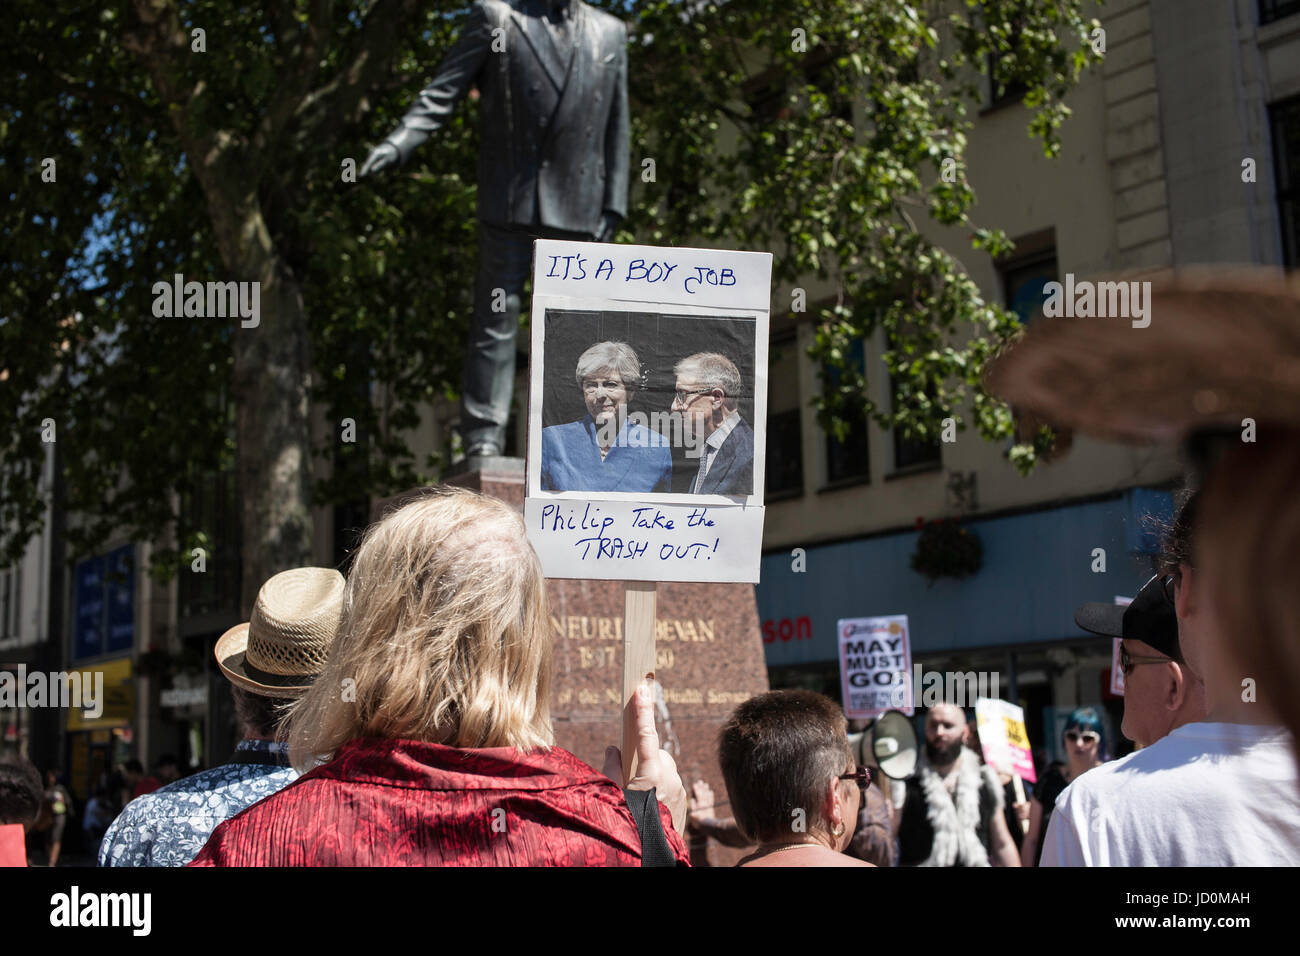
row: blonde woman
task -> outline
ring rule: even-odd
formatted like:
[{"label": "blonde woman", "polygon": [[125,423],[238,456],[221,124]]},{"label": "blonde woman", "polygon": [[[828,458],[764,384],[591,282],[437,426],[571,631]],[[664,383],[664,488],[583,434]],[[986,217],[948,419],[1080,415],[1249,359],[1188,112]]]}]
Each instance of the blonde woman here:
[{"label": "blonde woman", "polygon": [[[503,502],[453,488],[410,503],[372,527],[354,556],[341,631],[324,671],[291,714],[285,729],[293,765],[305,772],[297,782],[219,826],[193,865],[339,866],[358,865],[640,865],[639,833],[619,785],[555,745],[549,712],[553,656],[542,573],[519,516]],[[656,804],[673,856],[685,863],[687,853],[679,835],[686,795],[671,760],[654,742],[651,700],[643,697],[641,715],[651,723],[638,755],[649,763],[628,787],[645,791],[654,785],[676,813]]]}]

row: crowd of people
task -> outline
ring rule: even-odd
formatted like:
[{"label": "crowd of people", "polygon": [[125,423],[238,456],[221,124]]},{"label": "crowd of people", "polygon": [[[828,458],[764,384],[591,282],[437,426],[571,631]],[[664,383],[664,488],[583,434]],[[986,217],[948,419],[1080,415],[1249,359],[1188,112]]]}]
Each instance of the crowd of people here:
[{"label": "crowd of people", "polygon": [[[929,707],[918,769],[904,781],[884,778],[854,742],[838,704],[810,691],[772,691],[739,704],[719,733],[718,760],[732,812],[720,818],[710,786],[694,782],[692,808],[672,756],[659,748],[650,683],[637,690],[637,770],[624,782],[624,754],[611,745],[601,773],[556,745],[551,722],[552,647],[541,568],[518,514],[503,502],[460,489],[439,489],[390,513],[366,532],[346,580],[334,570],[306,568],[283,572],[264,584],[249,620],[217,641],[216,660],[231,684],[244,735],[231,762],[171,783],[174,761],[151,779],[137,763],[123,767],[122,789],[134,797],[106,830],[97,857],[104,866],[599,865],[685,865],[687,828],[748,849],[744,866],[1173,866],[1300,865],[1300,708],[1287,681],[1300,677],[1300,595],[1287,572],[1291,546],[1300,544],[1300,456],[1299,293],[1255,279],[1212,294],[1185,280],[1157,290],[1153,304],[1191,317],[1163,339],[1111,340],[1064,323],[1031,332],[993,376],[1008,398],[1061,424],[1122,438],[1187,434],[1191,490],[1172,526],[1162,566],[1127,607],[1084,605],[1075,614],[1081,628],[1120,639],[1126,687],[1122,733],[1140,749],[1110,761],[1104,723],[1090,707],[1071,713],[1059,741],[1068,759],[1048,769],[1031,797],[1020,799],[1010,778],[982,762],[965,712],[950,703]],[[0,853],[12,854],[16,831],[73,812],[68,792],[52,775],[44,788],[30,763],[0,761]],[[1226,300],[1245,344],[1240,364],[1204,362],[1205,322],[1221,335]],[[1260,408],[1259,430],[1223,429],[1220,410],[1251,407]],[[113,787],[97,793],[96,820],[108,818]],[[51,864],[56,862],[63,828],[52,823]],[[1197,360],[1194,388],[1177,370]]]},{"label": "crowd of people", "polygon": [[[229,763],[177,780],[169,757],[152,777],[129,761],[114,789],[130,801],[105,830],[97,858],[102,866],[427,865],[591,865],[686,864],[689,831],[747,850],[742,866],[1218,865],[1300,863],[1300,784],[1287,735],[1268,712],[1227,706],[1208,671],[1217,637],[1204,612],[1205,579],[1195,560],[1196,495],[1182,508],[1168,543],[1165,566],[1127,607],[1085,604],[1075,615],[1082,628],[1121,638],[1126,689],[1123,734],[1141,747],[1129,757],[1110,761],[1103,717],[1092,707],[1073,711],[1060,734],[1064,761],[1050,765],[1029,797],[1018,799],[1009,776],[982,762],[975,724],[952,703],[929,707],[917,771],[903,781],[886,779],[868,758],[837,703],[811,691],[772,691],[740,704],[720,731],[717,756],[732,814],[719,818],[709,784],[695,780],[690,804],[672,758],[657,745],[651,687],[638,692],[638,773],[624,785],[621,752],[612,746],[602,773],[555,746],[549,712],[552,665],[542,574],[518,515],[503,502],[450,488],[405,505],[368,531],[347,579],[332,569],[302,568],[277,574],[262,587],[249,622],[223,635],[214,653],[229,682],[244,735]],[[51,773],[43,789],[33,767],[0,763],[0,822],[34,825],[43,811],[66,819],[72,799]],[[107,821],[113,797],[102,787],[92,802]],[[53,865],[63,827],[52,829]]]},{"label": "crowd of people", "polygon": [[101,773],[92,790],[78,819],[75,801],[61,774],[51,768],[43,777],[33,763],[13,753],[0,757],[0,789],[12,810],[6,812],[0,799],[0,826],[21,827],[21,833],[15,828],[6,835],[7,865],[30,860],[52,867],[67,859],[69,841],[72,845],[74,860],[94,859],[106,832],[128,803],[180,777],[179,764],[173,755],[162,755],[152,775],[148,775],[138,760],[128,759],[110,772]]}]

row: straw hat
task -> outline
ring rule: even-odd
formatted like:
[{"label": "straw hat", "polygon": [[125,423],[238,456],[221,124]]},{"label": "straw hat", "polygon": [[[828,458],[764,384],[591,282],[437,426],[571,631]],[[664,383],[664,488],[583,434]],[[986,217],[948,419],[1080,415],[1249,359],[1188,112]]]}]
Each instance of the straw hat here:
[{"label": "straw hat", "polygon": [[284,571],[267,580],[259,591],[250,621],[229,629],[216,643],[214,654],[221,670],[234,685],[263,696],[292,697],[305,693],[326,662],[343,616],[345,578],[335,569],[309,567]]},{"label": "straw hat", "polygon": [[1300,277],[1264,267],[1198,267],[1124,279],[1151,282],[1150,326],[1137,329],[1125,318],[1067,318],[1035,320],[1021,338],[985,368],[986,388],[1019,410],[1029,411],[1052,423],[1110,440],[1141,443],[1174,440],[1196,429],[1216,426],[1241,427],[1242,419],[1300,422]]}]

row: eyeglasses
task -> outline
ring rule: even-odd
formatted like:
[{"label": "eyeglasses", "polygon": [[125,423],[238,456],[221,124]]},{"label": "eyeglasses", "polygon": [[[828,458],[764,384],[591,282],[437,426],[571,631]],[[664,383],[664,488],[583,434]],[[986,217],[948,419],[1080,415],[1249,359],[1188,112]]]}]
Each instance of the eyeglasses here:
[{"label": "eyeglasses", "polygon": [[687,391],[678,390],[674,392],[676,404],[684,406],[688,403],[690,399],[698,395],[714,390],[710,387]]},{"label": "eyeglasses", "polygon": [[1065,739],[1071,743],[1080,743],[1086,747],[1100,740],[1100,735],[1094,732],[1087,731],[1081,732],[1070,730],[1065,733]]},{"label": "eyeglasses", "polygon": [[850,773],[841,774],[837,779],[842,780],[854,779],[858,784],[861,793],[865,793],[871,785],[874,774],[873,768],[862,765],[857,765],[855,770]]},{"label": "eyeglasses", "polygon": [[1120,668],[1126,679],[1134,668],[1140,664],[1172,662],[1172,658],[1163,656],[1133,655],[1121,643],[1120,654]]}]

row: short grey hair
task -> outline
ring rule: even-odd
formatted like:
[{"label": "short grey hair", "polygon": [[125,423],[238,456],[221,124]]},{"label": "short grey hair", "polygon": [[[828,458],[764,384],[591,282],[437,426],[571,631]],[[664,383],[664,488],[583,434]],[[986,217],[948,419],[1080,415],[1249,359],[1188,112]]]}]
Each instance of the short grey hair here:
[{"label": "short grey hair", "polygon": [[627,343],[615,341],[598,342],[582,353],[578,360],[575,375],[577,383],[581,389],[586,378],[605,371],[617,372],[628,392],[639,388],[641,384],[642,370],[641,365],[635,352]]},{"label": "short grey hair", "polygon": [[687,374],[697,379],[701,387],[721,389],[726,398],[724,405],[730,410],[735,409],[741,388],[741,377],[737,367],[726,355],[705,352],[694,354],[680,360],[676,365],[674,371],[675,375]]}]

